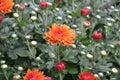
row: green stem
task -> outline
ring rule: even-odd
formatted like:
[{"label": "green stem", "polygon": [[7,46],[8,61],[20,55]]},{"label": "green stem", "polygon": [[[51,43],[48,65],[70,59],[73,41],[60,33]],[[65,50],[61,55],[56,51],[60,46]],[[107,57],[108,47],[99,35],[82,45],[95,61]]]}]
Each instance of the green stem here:
[{"label": "green stem", "polygon": [[62,77],[61,71],[59,74],[60,80],[63,80]]},{"label": "green stem", "polygon": [[27,41],[27,45],[31,55],[30,57],[33,58],[33,53],[30,46],[28,39]]},{"label": "green stem", "polygon": [[[57,56],[57,60],[59,63],[60,59],[60,44],[58,42],[55,46],[55,51]],[[64,80],[62,78],[62,74],[63,73],[59,72],[59,76],[60,80]]]},{"label": "green stem", "polygon": [[57,56],[57,60],[60,61],[60,54],[59,50],[60,44],[56,44],[56,50]]},{"label": "green stem", "polygon": [[47,28],[47,22],[48,16],[47,18],[48,9],[46,9],[42,11],[43,16],[42,14],[43,20],[43,32],[46,32]]},{"label": "green stem", "polygon": [[72,0],[72,8],[74,12],[74,0]]},{"label": "green stem", "polygon": [[3,69],[3,73],[6,79],[7,80],[9,80],[7,76],[5,71]]}]

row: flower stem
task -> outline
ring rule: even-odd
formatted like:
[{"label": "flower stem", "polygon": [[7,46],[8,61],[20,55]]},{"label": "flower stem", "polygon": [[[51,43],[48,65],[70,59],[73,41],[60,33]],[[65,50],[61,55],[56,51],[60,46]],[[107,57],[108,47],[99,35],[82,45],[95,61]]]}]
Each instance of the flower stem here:
[{"label": "flower stem", "polygon": [[61,71],[59,74],[60,80],[63,80],[62,77]]},{"label": "flower stem", "polygon": [[42,14],[43,18],[43,32],[46,32],[47,28],[47,20],[48,16],[47,18],[48,9],[46,9],[42,11],[43,15]]},{"label": "flower stem", "polygon": [[72,8],[74,12],[74,0],[72,0]]},{"label": "flower stem", "polygon": [[59,50],[60,48],[60,44],[56,44],[56,50],[57,56],[57,60],[60,61],[60,54]]},{"label": "flower stem", "polygon": [[31,55],[30,58],[33,58],[33,53],[30,46],[28,39],[27,41],[27,45]]},{"label": "flower stem", "polygon": [[7,76],[5,71],[3,69],[3,73],[6,79],[7,80],[9,80]]}]

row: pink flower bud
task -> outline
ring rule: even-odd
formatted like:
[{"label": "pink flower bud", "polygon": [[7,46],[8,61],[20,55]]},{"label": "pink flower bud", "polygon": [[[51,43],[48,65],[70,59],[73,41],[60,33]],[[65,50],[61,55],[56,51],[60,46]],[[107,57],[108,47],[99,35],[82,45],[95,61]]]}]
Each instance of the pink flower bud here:
[{"label": "pink flower bud", "polygon": [[120,47],[120,39],[117,43]]},{"label": "pink flower bud", "polygon": [[66,67],[64,63],[65,62],[59,61],[61,62],[57,62],[55,66],[56,70],[61,71],[63,71]]},{"label": "pink flower bud", "polygon": [[80,10],[80,14],[84,16],[88,16],[86,15],[90,14],[90,10],[87,8],[83,8]]},{"label": "pink flower bud", "polygon": [[18,8],[22,10],[25,9],[26,6],[23,4],[19,5]]},{"label": "pink flower bud", "polygon": [[85,25],[83,26],[90,27],[91,23],[90,21],[85,21],[84,24]]},{"label": "pink flower bud", "polygon": [[102,33],[100,32],[94,32],[92,38],[93,36],[93,39],[97,41],[101,40],[102,36]]},{"label": "pink flower bud", "polygon": [[46,75],[45,80],[52,80],[52,77],[47,76]]},{"label": "pink flower bud", "polygon": [[48,2],[44,1],[41,1],[39,4],[41,8],[47,8],[48,6]]}]

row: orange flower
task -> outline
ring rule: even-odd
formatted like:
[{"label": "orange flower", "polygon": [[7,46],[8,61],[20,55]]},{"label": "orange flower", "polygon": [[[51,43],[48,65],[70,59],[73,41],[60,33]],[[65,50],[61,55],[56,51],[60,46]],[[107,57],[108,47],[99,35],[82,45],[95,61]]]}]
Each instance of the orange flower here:
[{"label": "orange flower", "polygon": [[53,25],[52,23],[52,28],[50,28],[48,32],[45,32],[45,38],[48,38],[48,41],[53,45],[58,42],[59,43],[64,46],[67,45],[72,45],[74,42],[74,40],[73,40],[75,37],[76,36],[75,31],[69,28],[68,27],[68,26],[64,24],[62,25],[57,25],[55,22]]},{"label": "orange flower", "polygon": [[25,80],[44,80],[44,73],[43,72],[39,72],[38,69],[34,68],[36,69],[29,70],[31,69],[28,69],[26,75],[22,78]]},{"label": "orange flower", "polygon": [[6,14],[4,13],[8,13],[12,11],[11,10],[14,4],[13,0],[0,0],[0,12]]}]

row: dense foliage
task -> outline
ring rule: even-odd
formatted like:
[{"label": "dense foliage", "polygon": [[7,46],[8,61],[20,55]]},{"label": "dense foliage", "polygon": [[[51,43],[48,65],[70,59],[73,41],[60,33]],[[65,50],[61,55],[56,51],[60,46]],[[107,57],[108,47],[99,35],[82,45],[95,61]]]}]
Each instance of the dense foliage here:
[{"label": "dense foliage", "polygon": [[[13,3],[9,2],[13,0],[7,0],[8,2],[7,6],[2,7],[0,6],[0,64],[0,80],[30,80],[30,78],[23,79],[24,76],[25,78],[26,72],[34,76],[35,74],[32,74],[32,69],[37,68],[40,71],[36,71],[35,70],[36,75],[41,75],[42,79],[36,78],[36,80],[43,80],[44,78],[42,71],[46,77],[45,80],[59,80],[116,80],[120,80],[120,41],[120,0],[14,0],[14,5],[11,12],[8,7],[10,4],[10,10]],[[54,34],[52,32],[46,33],[50,30],[56,32],[59,30],[51,30],[51,28],[54,23],[58,26],[63,28],[58,29],[62,32]],[[0,4],[4,2],[4,0],[0,0]],[[62,38],[56,37],[56,35],[62,36]],[[83,76],[91,76],[87,79]],[[64,32],[64,36],[60,34]],[[63,26],[68,26],[65,28]],[[31,69],[31,71],[29,70],[27,69]]]}]

